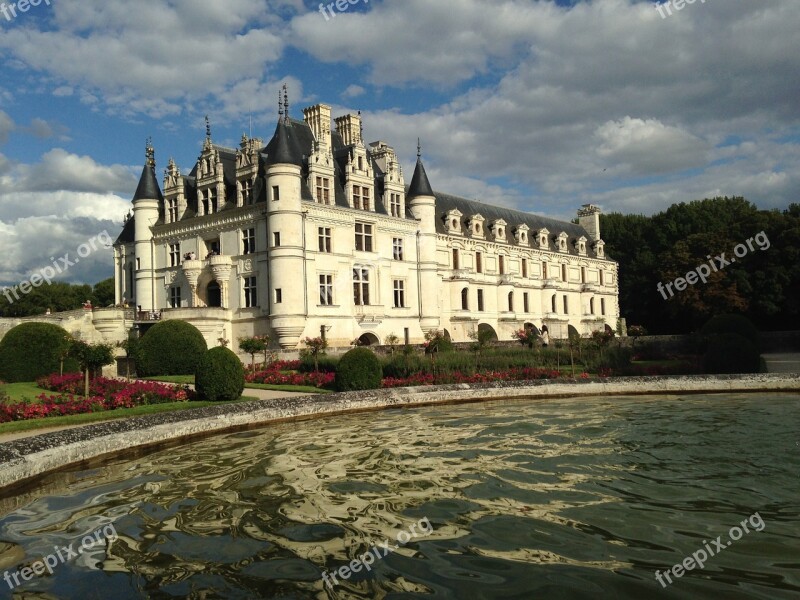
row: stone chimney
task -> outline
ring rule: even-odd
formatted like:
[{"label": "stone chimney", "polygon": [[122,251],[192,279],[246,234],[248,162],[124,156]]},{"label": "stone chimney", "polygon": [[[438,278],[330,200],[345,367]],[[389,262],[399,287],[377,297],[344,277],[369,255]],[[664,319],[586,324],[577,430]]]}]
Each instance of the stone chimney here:
[{"label": "stone chimney", "polygon": [[337,131],[341,136],[345,145],[355,145],[361,143],[361,119],[359,115],[349,114],[344,116],[336,118],[335,120]]},{"label": "stone chimney", "polygon": [[601,213],[601,209],[598,207],[591,204],[584,204],[577,214],[579,223],[587,232],[593,242],[599,241],[601,239],[600,230],[600,222],[599,217]]},{"label": "stone chimney", "polygon": [[331,106],[324,104],[320,104],[304,109],[303,112],[305,121],[311,129],[314,135],[316,140],[320,145],[321,150],[325,151],[331,149]]}]

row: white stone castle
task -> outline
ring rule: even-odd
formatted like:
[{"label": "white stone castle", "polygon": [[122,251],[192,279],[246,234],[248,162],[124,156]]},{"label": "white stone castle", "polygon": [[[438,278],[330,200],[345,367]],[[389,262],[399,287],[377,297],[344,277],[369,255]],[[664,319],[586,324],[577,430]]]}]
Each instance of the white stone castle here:
[{"label": "white stone castle", "polygon": [[565,338],[572,327],[583,336],[603,327],[616,328],[619,315],[617,263],[605,257],[599,226],[599,209],[587,204],[578,213],[578,225],[433,191],[419,156],[409,185],[393,149],[382,141],[364,145],[359,114],[337,117],[331,130],[331,107],[321,104],[305,109],[303,122],[289,117],[288,100],[283,99],[275,132],[268,144],[243,136],[238,150],[213,144],[209,127],[196,167],[184,176],[171,158],[166,169],[162,192],[157,182],[153,147],[148,143],[146,163],[133,199],[133,210],[114,246],[116,302],[137,307],[136,318],[142,329],[155,319],[181,319],[196,325],[212,347],[222,338],[235,342],[239,337],[267,334],[284,349],[296,349],[305,337],[324,336],[332,346],[349,346],[355,339],[364,344],[382,344],[393,334],[401,342],[421,343],[427,331],[439,330],[454,341],[466,341],[477,328],[493,332],[501,340],[510,340],[515,330],[548,327],[551,338]]}]

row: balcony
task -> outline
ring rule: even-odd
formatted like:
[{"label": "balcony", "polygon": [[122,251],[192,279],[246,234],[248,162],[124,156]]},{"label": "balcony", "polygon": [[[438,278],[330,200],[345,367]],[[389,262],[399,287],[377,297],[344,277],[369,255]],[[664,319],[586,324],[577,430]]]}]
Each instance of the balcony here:
[{"label": "balcony", "polygon": [[542,282],[542,289],[557,289],[561,283],[558,279],[550,277],[546,279]]},{"label": "balcony", "polygon": [[362,324],[379,324],[383,319],[385,315],[385,307],[382,305],[355,305],[354,312],[357,321]]},{"label": "balcony", "polygon": [[452,272],[451,280],[463,280],[467,281],[471,279],[472,274],[470,270],[461,268],[463,269],[453,269]]},{"label": "balcony", "polygon": [[514,283],[514,276],[512,275],[506,274],[502,274],[501,276],[500,274],[498,280],[500,285],[513,285]]},{"label": "balcony", "polygon": [[599,284],[595,283],[583,283],[581,286],[581,291],[586,292],[597,293],[601,291]]}]

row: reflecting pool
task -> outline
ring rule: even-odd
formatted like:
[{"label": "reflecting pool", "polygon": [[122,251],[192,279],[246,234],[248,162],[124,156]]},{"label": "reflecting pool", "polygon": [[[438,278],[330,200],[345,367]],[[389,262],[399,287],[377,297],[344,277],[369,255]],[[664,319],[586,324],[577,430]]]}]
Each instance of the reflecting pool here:
[{"label": "reflecting pool", "polygon": [[[34,494],[7,502],[0,526],[0,596],[35,598],[254,598],[483,599],[800,598],[800,394],[727,395],[511,401],[367,413],[270,426],[256,430],[219,436],[93,469],[53,475]],[[24,581],[19,570],[100,531],[93,546]],[[684,560],[694,555],[705,567],[683,567]]]}]

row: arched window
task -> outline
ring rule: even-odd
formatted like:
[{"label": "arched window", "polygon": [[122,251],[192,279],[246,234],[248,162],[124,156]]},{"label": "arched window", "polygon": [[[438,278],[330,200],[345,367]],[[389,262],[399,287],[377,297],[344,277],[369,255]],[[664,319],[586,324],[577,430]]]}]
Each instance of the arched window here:
[{"label": "arched window", "polygon": [[593,297],[591,297],[589,303],[589,310],[590,314],[594,315],[595,313],[595,302]]},{"label": "arched window", "polygon": [[468,310],[469,308],[468,295],[468,287],[467,289],[466,287],[462,289],[461,294],[461,302],[462,310]]},{"label": "arched window", "polygon": [[514,312],[514,295],[513,291],[508,293],[508,311],[510,312]]},{"label": "arched window", "polygon": [[556,314],[557,310],[557,299],[555,294],[553,294],[551,300],[551,312]]}]

